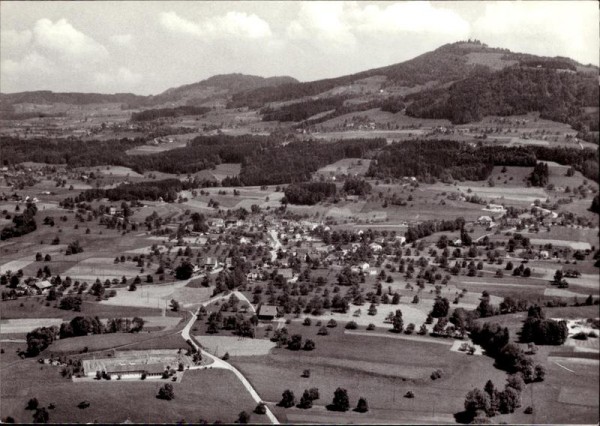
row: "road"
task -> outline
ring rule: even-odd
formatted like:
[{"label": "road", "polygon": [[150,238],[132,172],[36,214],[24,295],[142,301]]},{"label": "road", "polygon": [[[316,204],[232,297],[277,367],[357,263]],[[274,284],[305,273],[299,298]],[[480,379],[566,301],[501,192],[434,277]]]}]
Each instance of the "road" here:
[{"label": "road", "polygon": [[[213,361],[211,365],[212,368],[219,368],[228,370],[234,373],[242,383],[257,404],[262,401],[263,401],[247,379],[242,374],[242,373],[230,364],[223,360],[203,350],[190,336],[190,331],[197,318],[199,308],[195,314],[190,311],[192,315],[191,319],[181,332],[183,339],[190,341],[195,348],[201,353],[203,357],[207,357]],[[268,406],[265,405],[266,410],[266,414],[272,424],[280,424],[279,422]],[[201,305],[206,306],[215,301],[221,299],[227,298],[231,295],[222,295],[211,298]],[[241,299],[247,300],[241,293],[235,292],[237,297]]]}]

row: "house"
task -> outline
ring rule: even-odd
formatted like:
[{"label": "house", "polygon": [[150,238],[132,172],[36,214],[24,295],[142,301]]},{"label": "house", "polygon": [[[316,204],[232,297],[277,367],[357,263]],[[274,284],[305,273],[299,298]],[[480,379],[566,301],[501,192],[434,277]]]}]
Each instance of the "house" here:
[{"label": "house", "polygon": [[112,206],[110,206],[108,211],[109,215],[114,216],[117,212],[117,211],[116,207]]},{"label": "house", "polygon": [[52,286],[52,285],[49,281],[45,280],[41,281],[39,281],[32,284],[32,287],[38,291],[38,293],[42,293],[42,294],[48,291]]},{"label": "house", "polygon": [[457,247],[461,247],[462,245],[462,241],[460,238],[455,240],[452,243],[453,245]]},{"label": "house", "polygon": [[210,271],[217,268],[219,265],[218,260],[215,258],[208,257],[203,261],[202,266],[205,270]]},{"label": "house", "polygon": [[208,224],[213,227],[224,227],[224,222],[222,218],[211,218],[213,219],[209,219]]},{"label": "house", "polygon": [[406,237],[402,236],[396,236],[396,241],[399,241],[401,245],[405,244],[406,242]]},{"label": "house", "polygon": [[374,252],[378,252],[382,250],[384,248],[379,244],[375,243],[371,243],[369,246]]},{"label": "house", "polygon": [[294,277],[294,273],[292,269],[290,268],[282,268],[277,271],[278,274],[283,276],[284,279],[290,280]]},{"label": "house", "polygon": [[489,216],[480,216],[477,221],[479,224],[486,225],[493,223],[493,219]]},{"label": "house", "polygon": [[278,314],[277,307],[272,305],[262,305],[259,310],[258,313],[258,320],[272,321],[277,315]]}]

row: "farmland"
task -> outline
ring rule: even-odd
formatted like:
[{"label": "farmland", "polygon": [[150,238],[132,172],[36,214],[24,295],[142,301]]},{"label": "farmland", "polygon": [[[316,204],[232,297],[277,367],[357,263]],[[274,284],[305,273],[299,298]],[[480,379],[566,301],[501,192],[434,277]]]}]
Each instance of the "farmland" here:
[{"label": "farmland", "polygon": [[[600,265],[597,100],[597,69],[566,59],[522,55],[473,40],[448,44],[405,63],[336,78],[305,82],[286,77],[267,78],[237,74],[218,76],[153,95],[34,92],[1,94],[0,249],[0,422],[28,423],[47,413],[51,423],[169,423],[236,422],[309,424],[453,424],[458,423],[591,424],[598,423]],[[184,32],[199,34],[190,24]]]}]

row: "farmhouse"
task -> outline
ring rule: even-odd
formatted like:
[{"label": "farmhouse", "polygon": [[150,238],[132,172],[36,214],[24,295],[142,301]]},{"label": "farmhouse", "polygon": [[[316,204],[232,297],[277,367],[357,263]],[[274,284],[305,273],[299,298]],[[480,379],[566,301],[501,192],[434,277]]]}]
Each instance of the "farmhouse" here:
[{"label": "farmhouse", "polygon": [[32,287],[38,291],[39,293],[43,293],[50,289],[52,285],[49,281],[45,280],[41,281],[39,281],[32,284]]},{"label": "farmhouse", "polygon": [[277,315],[277,308],[276,306],[268,305],[262,305],[259,310],[258,315],[258,320],[272,321]]},{"label": "farmhouse", "polygon": [[219,264],[216,258],[207,257],[202,263],[202,267],[208,271],[215,269],[219,266]]},{"label": "farmhouse", "polygon": [[479,224],[486,225],[490,225],[492,222],[493,224],[493,219],[489,216],[480,216],[477,221]]}]

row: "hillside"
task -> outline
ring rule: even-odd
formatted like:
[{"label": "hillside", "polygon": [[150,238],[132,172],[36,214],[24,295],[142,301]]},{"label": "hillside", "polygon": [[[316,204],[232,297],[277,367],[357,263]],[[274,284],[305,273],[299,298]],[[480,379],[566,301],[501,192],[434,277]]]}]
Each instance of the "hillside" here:
[{"label": "hillside", "polygon": [[344,114],[377,108],[394,113],[407,109],[405,114],[419,118],[450,119],[455,125],[477,121],[488,114],[504,116],[537,112],[544,118],[569,124],[579,131],[598,131],[598,68],[590,65],[586,66],[568,58],[559,57],[551,58],[512,52],[506,49],[492,48],[476,40],[449,44],[405,62],[338,78],[255,89],[235,94],[227,107],[247,106],[261,109],[264,120],[301,122],[305,125],[315,124]]},{"label": "hillside", "polygon": [[194,105],[216,98],[214,97],[225,98],[235,93],[265,87],[273,87],[284,84],[297,83],[294,78],[285,76],[268,78],[241,74],[215,75],[202,81],[169,89],[159,95],[144,96],[127,93],[109,94],[87,93],[64,93],[48,91],[39,91],[12,93],[8,94],[0,93],[0,102],[4,110],[11,111],[7,106],[26,103],[35,104],[55,104],[59,103],[75,105],[81,105],[111,103],[121,103],[133,108],[144,106],[153,106],[168,103],[174,105]]},{"label": "hillside", "polygon": [[291,84],[299,82],[295,79],[287,76],[265,78],[260,76],[246,75],[238,73],[217,75],[202,81],[169,89],[158,95],[150,97],[150,101],[153,105],[167,103],[172,103],[192,105],[196,105],[219,98],[226,98],[231,95],[239,92],[268,87],[276,87],[285,84]]}]

